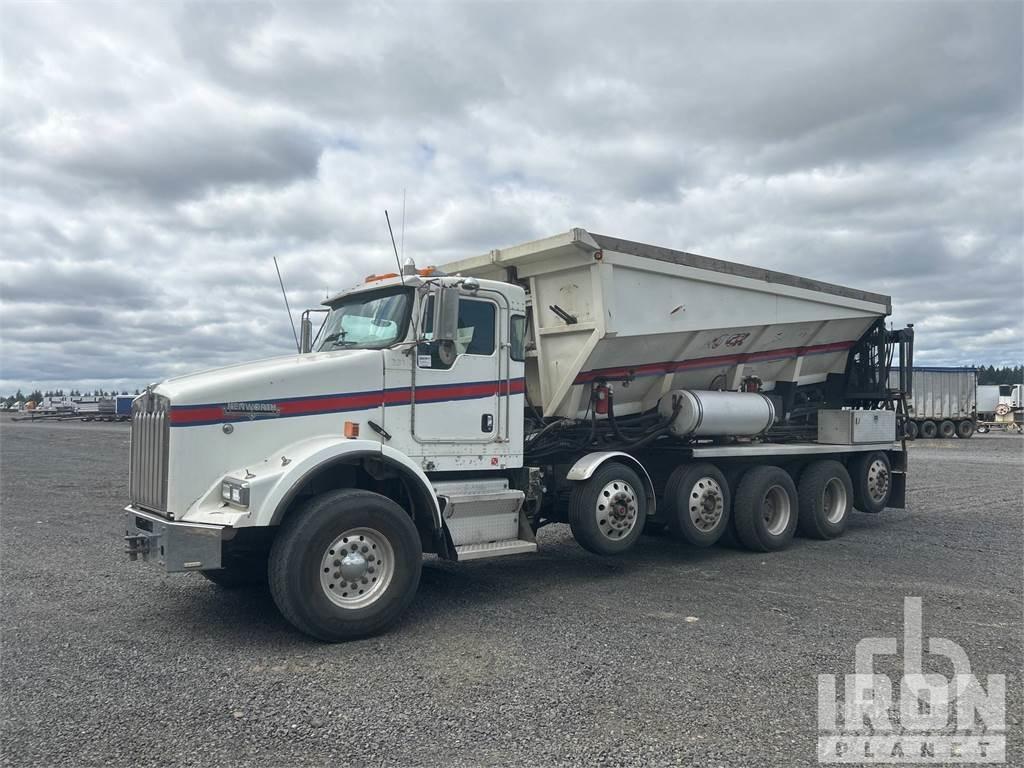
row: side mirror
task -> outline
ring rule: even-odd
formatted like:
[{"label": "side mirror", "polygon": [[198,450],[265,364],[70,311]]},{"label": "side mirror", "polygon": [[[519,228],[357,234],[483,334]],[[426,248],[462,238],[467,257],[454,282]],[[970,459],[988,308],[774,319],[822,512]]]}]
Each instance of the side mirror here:
[{"label": "side mirror", "polygon": [[434,341],[443,342],[453,342],[457,339],[458,327],[458,307],[460,291],[454,286],[442,286],[435,296],[433,321],[432,328]]},{"label": "side mirror", "polygon": [[458,309],[460,292],[456,286],[441,286],[434,298],[434,312],[432,320],[433,341],[435,345],[439,361],[443,366],[451,366],[457,357],[455,343],[458,333]]},{"label": "side mirror", "polygon": [[308,314],[304,314],[301,320],[300,327],[300,353],[304,354],[311,352],[312,338],[312,322]]}]

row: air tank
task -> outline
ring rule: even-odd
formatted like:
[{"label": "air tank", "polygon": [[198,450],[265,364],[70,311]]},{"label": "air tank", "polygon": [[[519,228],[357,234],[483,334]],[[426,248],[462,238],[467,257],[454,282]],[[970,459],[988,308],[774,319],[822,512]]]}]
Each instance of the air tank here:
[{"label": "air tank", "polygon": [[680,409],[670,427],[671,434],[680,437],[756,436],[767,430],[775,421],[775,408],[770,398],[761,393],[678,389],[669,392],[659,401],[659,413],[665,418],[671,416],[676,400],[680,405]]}]

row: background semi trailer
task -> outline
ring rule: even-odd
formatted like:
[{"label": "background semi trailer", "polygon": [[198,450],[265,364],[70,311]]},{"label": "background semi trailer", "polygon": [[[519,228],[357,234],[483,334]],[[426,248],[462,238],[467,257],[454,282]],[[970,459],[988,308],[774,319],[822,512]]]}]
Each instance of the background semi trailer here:
[{"label": "background semi trailer", "polygon": [[[971,438],[977,427],[977,369],[965,367],[925,367],[913,366],[910,388],[906,393],[907,418],[906,431],[908,438]],[[899,371],[892,371],[890,384],[898,388]]]},{"label": "background semi trailer", "polygon": [[725,537],[752,551],[767,552],[787,547],[795,533],[826,540],[842,534],[853,507],[869,513],[904,505],[907,462],[896,428],[902,377],[890,387],[888,371],[894,359],[905,377],[912,362],[912,330],[886,330],[889,297],[573,229],[567,233],[433,269],[405,263],[401,274],[381,275],[325,301],[329,314],[316,335],[304,315],[301,353],[165,380],[134,400],[125,542],[131,559],[155,560],[167,571],[198,571],[225,588],[264,579],[285,619],[313,637],[334,641],[379,632],[395,621],[416,594],[423,552],[458,561],[534,552],[541,526],[567,523],[581,546],[599,555],[616,555],[636,545],[643,530],[663,528],[693,545],[708,546]]}]

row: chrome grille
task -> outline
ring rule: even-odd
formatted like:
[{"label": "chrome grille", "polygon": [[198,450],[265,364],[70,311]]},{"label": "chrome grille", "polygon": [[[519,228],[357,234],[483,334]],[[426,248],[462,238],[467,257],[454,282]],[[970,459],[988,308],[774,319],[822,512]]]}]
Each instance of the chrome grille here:
[{"label": "chrome grille", "polygon": [[166,512],[167,502],[169,430],[169,402],[167,398],[147,392],[133,401],[130,448],[129,495],[133,505],[159,512]]}]

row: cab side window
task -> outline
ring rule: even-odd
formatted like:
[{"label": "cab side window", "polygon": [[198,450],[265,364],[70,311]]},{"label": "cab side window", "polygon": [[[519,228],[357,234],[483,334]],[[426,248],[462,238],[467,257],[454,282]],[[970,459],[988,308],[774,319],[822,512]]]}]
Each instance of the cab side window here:
[{"label": "cab side window", "polygon": [[496,307],[490,302],[468,299],[461,299],[459,304],[458,337],[456,344],[457,350],[461,353],[476,355],[492,355],[495,349]]},{"label": "cab side window", "polygon": [[[457,354],[489,356],[494,353],[496,346],[496,306],[488,301],[475,299],[461,298],[459,304],[457,337],[455,343]],[[424,311],[422,337],[432,344],[433,328],[434,296],[427,299]],[[431,367],[440,367],[434,354],[434,359]]]},{"label": "cab side window", "polygon": [[521,362],[525,360],[526,330],[526,317],[523,315],[513,315],[510,320],[510,358],[514,361]]}]

